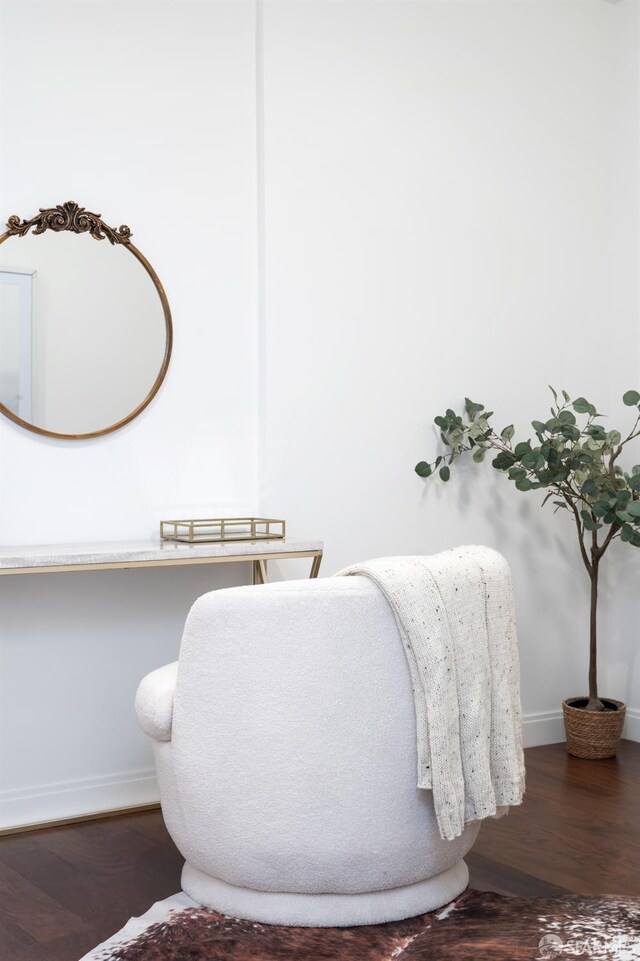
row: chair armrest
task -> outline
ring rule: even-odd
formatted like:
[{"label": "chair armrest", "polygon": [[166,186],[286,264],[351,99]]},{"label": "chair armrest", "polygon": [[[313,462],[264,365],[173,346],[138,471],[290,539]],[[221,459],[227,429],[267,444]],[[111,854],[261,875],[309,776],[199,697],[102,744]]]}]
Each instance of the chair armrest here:
[{"label": "chair armrest", "polygon": [[178,662],[176,661],[151,672],[143,678],[137,690],[135,701],[135,708],[138,721],[142,729],[148,736],[157,741],[171,741],[173,708]]}]

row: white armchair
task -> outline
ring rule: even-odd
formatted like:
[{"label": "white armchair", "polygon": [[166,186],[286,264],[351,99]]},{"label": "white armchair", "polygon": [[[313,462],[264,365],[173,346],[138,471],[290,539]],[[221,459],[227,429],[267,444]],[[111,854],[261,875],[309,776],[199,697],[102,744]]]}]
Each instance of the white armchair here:
[{"label": "white armchair", "polygon": [[153,740],[163,811],[167,827],[186,861],[182,875],[183,890],[198,902],[228,915],[277,924],[327,926],[370,924],[396,920],[438,908],[462,893],[469,879],[463,858],[475,840],[479,825],[468,826],[454,842],[440,839],[430,792],[417,789],[415,716],[409,669],[391,609],[375,585],[364,577],[352,576],[219,590],[197,600],[187,620],[178,662],[150,673],[140,684],[135,705],[141,727]]}]

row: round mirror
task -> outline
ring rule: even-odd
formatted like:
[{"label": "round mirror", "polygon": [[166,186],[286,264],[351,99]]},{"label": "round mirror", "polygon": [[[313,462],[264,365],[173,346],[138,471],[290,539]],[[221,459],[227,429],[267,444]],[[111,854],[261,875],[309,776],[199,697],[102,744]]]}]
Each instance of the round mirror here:
[{"label": "round mirror", "polygon": [[166,374],[171,352],[172,328],[169,306],[162,285],[150,264],[131,242],[128,227],[111,228],[97,216],[71,202],[45,210],[28,222],[12,216],[0,241],[0,411],[24,428],[54,437],[89,438],[112,432],[130,421],[151,402]]}]

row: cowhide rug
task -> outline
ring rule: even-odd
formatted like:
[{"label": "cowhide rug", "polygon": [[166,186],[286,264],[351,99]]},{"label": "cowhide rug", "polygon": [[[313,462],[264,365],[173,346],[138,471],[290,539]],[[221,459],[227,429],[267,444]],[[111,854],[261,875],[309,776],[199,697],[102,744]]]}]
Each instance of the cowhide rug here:
[{"label": "cowhide rug", "polygon": [[267,925],[230,918],[196,906],[184,893],[156,904],[144,917],[132,920],[119,934],[84,957],[83,961],[286,961],[392,961],[529,961],[535,959],[581,959],[591,961],[640,961],[640,898],[566,896],[540,899],[515,898],[469,890],[443,909],[403,921],[364,927],[340,928],[299,928]]}]

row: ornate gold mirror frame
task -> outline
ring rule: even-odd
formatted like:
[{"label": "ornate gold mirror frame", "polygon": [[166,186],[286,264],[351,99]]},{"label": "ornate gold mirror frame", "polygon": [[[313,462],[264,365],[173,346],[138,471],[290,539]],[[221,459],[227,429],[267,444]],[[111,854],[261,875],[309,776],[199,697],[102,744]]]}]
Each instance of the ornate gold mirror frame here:
[{"label": "ornate gold mirror frame", "polygon": [[135,409],[115,423],[105,428],[87,433],[75,434],[60,433],[38,427],[24,420],[0,402],[0,412],[22,427],[38,434],[65,439],[86,439],[100,436],[116,431],[137,417],[150,403],[157,393],[166,375],[172,351],[173,333],[171,314],[167,297],[159,277],[147,259],[131,242],[132,233],[128,226],[111,227],[101,219],[101,215],[90,212],[72,200],[52,208],[40,208],[38,215],[29,220],[21,220],[19,216],[13,214],[7,221],[7,229],[0,237],[0,245],[11,237],[25,236],[31,229],[36,236],[50,230],[55,232],[70,231],[77,234],[88,233],[97,241],[107,239],[111,245],[122,245],[140,262],[153,282],[161,302],[165,321],[166,343],[162,363],[158,374],[146,397]]}]

